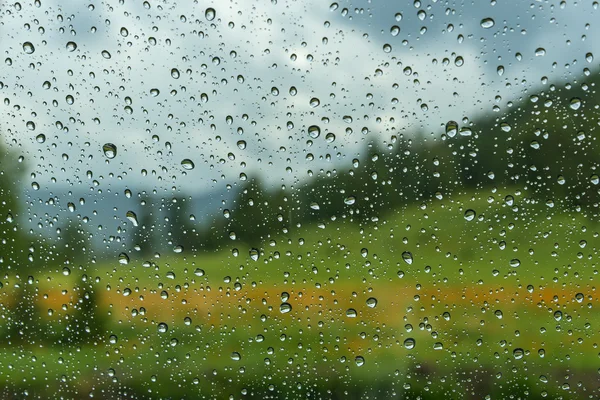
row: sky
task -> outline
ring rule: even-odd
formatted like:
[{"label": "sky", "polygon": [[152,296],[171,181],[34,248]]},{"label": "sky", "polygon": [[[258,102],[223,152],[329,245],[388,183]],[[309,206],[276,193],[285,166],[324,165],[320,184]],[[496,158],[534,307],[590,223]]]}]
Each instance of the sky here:
[{"label": "sky", "polygon": [[[5,61],[0,74],[3,117],[0,126],[3,142],[15,150],[14,157],[22,156],[28,171],[23,185],[56,192],[144,190],[168,193],[204,194],[237,186],[245,179],[259,178],[274,186],[293,185],[321,172],[349,168],[354,158],[360,158],[368,142],[383,146],[395,135],[423,133],[433,140],[440,140],[447,120],[468,121],[483,116],[501,116],[509,104],[544,89],[543,76],[550,82],[573,82],[582,77],[584,68],[597,69],[599,11],[596,2],[496,1],[337,1],[150,1],[58,2],[47,1],[0,4],[0,45]],[[103,150],[105,144],[115,144],[116,156],[110,159]],[[319,135],[310,135],[310,126],[319,126]]]}]

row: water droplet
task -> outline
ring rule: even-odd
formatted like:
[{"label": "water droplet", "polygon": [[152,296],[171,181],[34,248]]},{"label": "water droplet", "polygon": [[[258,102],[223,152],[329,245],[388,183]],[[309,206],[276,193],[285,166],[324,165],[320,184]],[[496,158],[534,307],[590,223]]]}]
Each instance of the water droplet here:
[{"label": "water droplet", "polygon": [[159,323],[157,327],[157,331],[160,333],[166,333],[168,330],[168,325],[166,323],[162,322],[163,323]]},{"label": "water droplet", "polygon": [[35,52],[35,48],[33,44],[30,42],[24,42],[23,45],[23,51],[27,54],[31,54]]},{"label": "water droplet", "polygon": [[497,73],[500,77],[501,76],[503,75],[505,70],[504,68],[505,67],[501,65],[497,67]]},{"label": "water droplet", "polygon": [[409,265],[411,265],[413,262],[413,256],[411,252],[405,251],[402,254],[402,258],[405,263]]},{"label": "water droplet", "polygon": [[76,50],[77,48],[77,44],[75,42],[71,41],[69,41],[66,45],[66,49],[70,52],[72,52]]},{"label": "water droplet", "polygon": [[501,310],[496,310],[494,313],[494,314],[498,319],[502,319],[503,318],[503,314]]},{"label": "water droplet", "polygon": [[395,25],[390,28],[390,32],[392,36],[397,36],[400,32],[401,30],[399,26]]},{"label": "water droplet", "polygon": [[155,88],[151,89],[150,92],[151,96],[156,97],[160,94],[160,93],[159,89]]},{"label": "water droplet", "polygon": [[212,21],[214,20],[216,16],[216,12],[214,8],[207,8],[205,12],[205,17],[208,21]]},{"label": "water droplet", "polygon": [[353,196],[348,196],[344,199],[344,203],[347,205],[351,205],[355,204],[356,200],[357,199]]},{"label": "water droplet", "polygon": [[447,136],[451,138],[453,138],[458,132],[458,124],[456,121],[452,121],[452,120],[446,123],[445,131]]},{"label": "water droplet", "polygon": [[465,211],[464,215],[464,219],[467,221],[471,221],[475,218],[476,214],[475,210],[469,209]]},{"label": "water droplet", "polygon": [[232,360],[236,361],[240,361],[241,359],[241,354],[238,352],[232,352],[231,357]]},{"label": "water droplet", "polygon": [[483,18],[480,23],[482,28],[487,29],[492,28],[495,24],[495,23],[494,19],[490,18]]},{"label": "water droplet", "polygon": [[36,141],[39,143],[44,143],[46,140],[46,136],[43,134],[38,134],[36,137]]},{"label": "water droplet", "polygon": [[311,138],[314,139],[318,138],[320,136],[321,130],[319,126],[315,125],[312,125],[308,127],[308,133]]},{"label": "water droplet", "polygon": [[560,321],[561,320],[563,315],[561,311],[560,310],[556,310],[558,311],[555,311],[553,315],[555,320],[558,321]]},{"label": "water droplet", "polygon": [[460,67],[464,65],[464,58],[461,56],[457,56],[455,59],[455,66]]},{"label": "water droplet", "polygon": [[328,133],[325,137],[326,142],[328,143],[332,143],[334,142],[336,138],[335,134],[331,133]]},{"label": "water droplet", "polygon": [[581,99],[577,98],[572,98],[570,101],[570,108],[574,110],[578,110],[581,106],[582,102],[581,103]]},{"label": "water droplet", "polygon": [[107,50],[103,50],[101,53],[102,57],[106,59],[111,59],[111,55]]},{"label": "water droplet", "polygon": [[365,258],[368,256],[368,249],[364,248],[362,248],[360,252],[362,257]]},{"label": "water droplet", "polygon": [[523,357],[525,353],[523,349],[521,348],[515,348],[513,351],[513,355],[515,359],[519,359],[523,358]]},{"label": "water droplet", "polygon": [[116,157],[117,153],[117,149],[115,145],[111,143],[108,143],[104,144],[102,149],[104,153],[104,154],[107,158],[112,159]]},{"label": "water droplet", "polygon": [[356,318],[357,316],[357,311],[355,309],[351,308],[349,308],[346,312],[346,316],[350,318]]},{"label": "water droplet", "polygon": [[138,221],[136,213],[130,210],[126,212],[126,218],[132,223],[134,227],[137,227],[138,225]]},{"label": "water droplet", "polygon": [[296,96],[297,92],[297,88],[295,86],[291,86],[289,90],[289,94],[292,96]]},{"label": "water droplet", "polygon": [[378,302],[376,298],[372,297],[371,297],[366,300],[366,305],[371,308],[375,308],[377,306]]},{"label": "water droplet", "polygon": [[250,258],[254,261],[258,261],[260,253],[258,252],[260,251],[255,248],[252,248],[249,252],[249,254]]},{"label": "water droplet", "polygon": [[540,47],[535,50],[535,56],[544,56],[546,54],[546,50],[545,49]]},{"label": "water droplet", "polygon": [[127,29],[128,28],[122,27],[121,26],[120,31],[121,36],[126,37],[127,37],[129,33]]},{"label": "water droplet", "polygon": [[365,359],[361,356],[356,356],[355,358],[355,362],[358,367],[360,367],[365,364]]},{"label": "water droplet", "polygon": [[237,143],[237,147],[241,150],[242,150],[246,149],[247,144],[246,141],[242,140],[239,140]]},{"label": "water droplet", "polygon": [[292,309],[292,308],[291,304],[287,303],[282,303],[280,306],[280,312],[283,313],[289,313]]},{"label": "water droplet", "polygon": [[386,44],[383,45],[383,51],[386,53],[390,53],[392,51],[392,47],[391,45],[386,43]]},{"label": "water droplet", "polygon": [[118,257],[118,260],[120,264],[128,264],[130,260],[128,255],[125,253],[120,253]]},{"label": "water droplet", "polygon": [[409,350],[413,349],[414,348],[416,344],[415,339],[411,338],[406,338],[404,342],[404,347]]},{"label": "water droplet", "polygon": [[180,73],[178,69],[176,68],[172,68],[171,73],[172,78],[177,79],[179,79],[180,75]]},{"label": "water droplet", "polygon": [[436,350],[443,350],[443,344],[440,342],[436,342],[435,344],[434,342],[433,349]]},{"label": "water droplet", "polygon": [[315,108],[319,106],[320,104],[320,100],[318,98],[314,97],[310,99],[309,103],[310,107]]},{"label": "water droplet", "polygon": [[193,170],[195,167],[195,165],[192,160],[188,159],[183,159],[181,162],[181,166],[186,170]]},{"label": "water droplet", "polygon": [[203,276],[205,275],[205,271],[203,269],[197,268],[196,269],[194,272],[195,275],[199,277]]}]

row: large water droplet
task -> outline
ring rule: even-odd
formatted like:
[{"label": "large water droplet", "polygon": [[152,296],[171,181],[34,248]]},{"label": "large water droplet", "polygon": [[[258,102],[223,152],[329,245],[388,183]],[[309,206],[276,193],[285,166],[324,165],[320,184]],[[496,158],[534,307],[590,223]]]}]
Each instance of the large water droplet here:
[{"label": "large water droplet", "polygon": [[315,125],[312,125],[308,127],[308,133],[311,138],[315,139],[319,137],[321,132],[321,130],[319,126]]},{"label": "large water droplet", "polygon": [[453,120],[446,122],[445,132],[448,137],[453,138],[458,132],[458,123],[455,121],[451,121]]},{"label": "large water droplet", "polygon": [[23,45],[23,51],[27,54],[31,54],[35,52],[35,48],[33,44],[30,42],[24,42]]},{"label": "large water droplet", "polygon": [[320,105],[320,100],[318,98],[314,97],[312,99],[311,97],[309,104],[312,108],[316,108],[317,107]]},{"label": "large water droplet", "polygon": [[103,50],[101,53],[102,57],[106,59],[111,59],[111,55],[107,50]]},{"label": "large water droplet", "polygon": [[107,158],[112,159],[116,157],[117,153],[117,149],[115,145],[111,143],[107,143],[103,145],[102,149],[104,153],[104,154]]},{"label": "large water droplet", "polygon": [[494,19],[490,18],[483,18],[480,23],[482,28],[487,29],[492,28],[495,24],[495,23]]},{"label": "large water droplet", "polygon": [[414,348],[416,344],[415,339],[411,338],[406,338],[404,342],[404,347],[409,350]]},{"label": "large water droplet", "polygon": [[292,309],[292,308],[291,304],[287,303],[282,303],[280,306],[280,312],[283,313],[289,313]]},{"label": "large water droplet", "polygon": [[413,262],[413,256],[411,252],[405,251],[402,254],[402,258],[405,263],[411,265]]},{"label": "large water droplet", "polygon": [[159,323],[157,327],[157,331],[160,333],[166,333],[168,330],[168,325],[166,323],[162,322],[163,323]]},{"label": "large water droplet", "polygon": [[125,253],[120,253],[118,257],[118,260],[120,264],[128,264],[130,260],[128,255]]},{"label": "large water droplet", "polygon": [[189,170],[193,170],[195,167],[195,165],[192,160],[188,159],[184,159],[181,161],[181,165],[184,169]]},{"label": "large water droplet", "polygon": [[216,16],[216,12],[214,8],[207,8],[205,12],[205,17],[208,21],[212,21],[214,20]]},{"label": "large water droplet", "polygon": [[349,308],[346,312],[346,316],[350,318],[356,318],[357,316],[357,311],[355,309],[351,308]]},{"label": "large water droplet", "polygon": [[471,221],[475,218],[476,214],[476,212],[475,211],[471,209],[467,209],[464,214],[464,219],[467,221]]},{"label": "large water droplet", "polygon": [[366,300],[366,305],[371,308],[375,308],[377,306],[378,302],[376,298],[372,297],[371,297]]},{"label": "large water droplet", "polygon": [[136,213],[130,210],[131,211],[127,211],[126,216],[127,219],[132,223],[134,227],[137,227],[138,225],[138,221]]},{"label": "large water droplet", "polygon": [[249,254],[250,258],[254,261],[258,261],[260,253],[258,252],[260,251],[255,248],[252,248],[249,252]]},{"label": "large water droplet", "polygon": [[66,45],[66,49],[70,52],[72,52],[76,50],[77,48],[77,44],[75,42],[71,41],[69,41]]},{"label": "large water droplet", "polygon": [[582,102],[581,103],[581,99],[577,98],[572,98],[570,101],[570,108],[574,110],[578,110],[581,106]]}]

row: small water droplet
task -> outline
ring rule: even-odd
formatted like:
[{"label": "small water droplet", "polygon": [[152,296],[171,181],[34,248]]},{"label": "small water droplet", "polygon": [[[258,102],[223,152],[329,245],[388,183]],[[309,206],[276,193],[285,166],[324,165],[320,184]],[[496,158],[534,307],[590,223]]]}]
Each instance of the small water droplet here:
[{"label": "small water droplet", "polygon": [[254,248],[252,248],[249,252],[249,254],[250,258],[254,261],[258,261],[259,257],[260,254],[258,249]]},{"label": "small water droplet", "polygon": [[238,352],[232,352],[231,357],[232,360],[236,361],[240,361],[241,359],[241,354]]},{"label": "small water droplet", "polygon": [[102,57],[106,59],[111,59],[111,55],[107,50],[103,50],[101,53]]}]

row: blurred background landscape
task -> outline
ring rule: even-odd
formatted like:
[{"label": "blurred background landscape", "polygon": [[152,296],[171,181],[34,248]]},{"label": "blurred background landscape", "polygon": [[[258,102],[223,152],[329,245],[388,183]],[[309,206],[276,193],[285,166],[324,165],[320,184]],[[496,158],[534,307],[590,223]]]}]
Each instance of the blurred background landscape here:
[{"label": "blurred background landscape", "polygon": [[[524,22],[511,24],[508,4],[479,5],[461,14],[436,2],[363,8],[334,3],[311,10],[296,4],[289,7],[307,17],[302,24],[274,2],[267,6],[234,6],[120,3],[60,8],[36,3],[3,5],[6,70],[0,77],[4,103],[0,152],[0,353],[1,398],[365,398],[476,399],[520,398],[593,399],[600,395],[598,285],[600,174],[598,66],[590,42],[581,43],[596,27],[575,17],[596,13],[597,2],[587,6],[545,5],[515,10]],[[568,39],[537,46],[539,18],[560,27]],[[436,27],[454,44],[439,51],[427,33]],[[426,63],[397,48],[412,48],[419,38]],[[294,44],[274,43],[273,23]],[[11,38],[12,26],[41,38]],[[516,30],[522,39],[500,39]],[[518,69],[511,64],[529,57],[529,62]],[[255,23],[255,36],[242,32]],[[329,80],[327,71],[342,71]],[[321,35],[333,25],[340,30]]]}]

